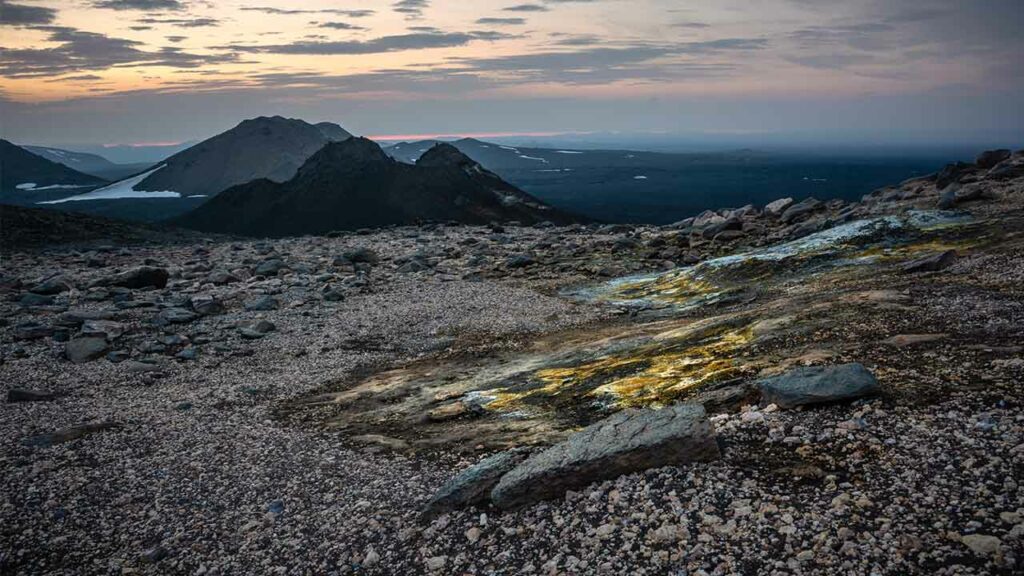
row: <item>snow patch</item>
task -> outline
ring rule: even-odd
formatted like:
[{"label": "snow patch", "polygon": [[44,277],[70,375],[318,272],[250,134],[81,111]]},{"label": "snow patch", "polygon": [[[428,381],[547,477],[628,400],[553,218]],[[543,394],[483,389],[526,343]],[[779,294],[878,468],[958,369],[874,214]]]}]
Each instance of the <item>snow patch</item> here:
[{"label": "snow patch", "polygon": [[68,189],[87,188],[92,186],[90,185],[68,185],[60,184],[38,187],[36,183],[23,183],[14,187],[18,190],[31,191],[39,191],[63,189]]},{"label": "snow patch", "polygon": [[529,160],[538,161],[545,163],[549,162],[546,159],[537,157],[533,157],[525,155],[520,154],[519,157],[523,159]]},{"label": "snow patch", "polygon": [[645,175],[638,175],[633,177],[634,180],[646,180],[649,178]]},{"label": "snow patch", "polygon": [[557,150],[554,152],[561,154],[584,154],[584,152],[580,151],[561,150]]},{"label": "snow patch", "polygon": [[181,198],[181,193],[170,191],[135,191],[135,186],[157,171],[167,166],[162,165],[152,170],[87,193],[52,201],[40,202],[40,204],[56,204],[75,201],[104,200],[134,198]]}]

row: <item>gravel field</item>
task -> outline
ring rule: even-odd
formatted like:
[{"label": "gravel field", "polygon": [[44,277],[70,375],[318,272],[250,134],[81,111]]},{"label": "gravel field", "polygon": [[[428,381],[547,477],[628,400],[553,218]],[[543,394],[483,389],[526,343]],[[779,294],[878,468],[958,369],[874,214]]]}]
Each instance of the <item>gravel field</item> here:
[{"label": "gravel field", "polygon": [[[710,417],[722,451],[721,460],[638,471],[514,511],[475,506],[427,518],[422,507],[446,480],[489,454],[470,445],[423,452],[396,438],[328,431],[316,410],[284,419],[281,408],[325,392],[344,390],[378,371],[429,358],[443,368],[446,362],[523,350],[540,336],[645,321],[644,314],[558,296],[564,287],[671,267],[829,225],[845,206],[815,206],[819,220],[778,223],[745,211],[744,233],[709,238],[691,223],[673,227],[480,228],[436,226],[260,242],[186,237],[174,242],[5,249],[0,268],[0,390],[9,396],[0,406],[0,574],[781,574],[1019,574],[1024,567],[1024,348],[1022,185],[1020,180],[992,185],[996,200],[965,206],[1002,233],[941,269],[914,276],[889,272],[791,292],[822,290],[814,329],[757,348],[758,358],[775,358],[780,366],[861,361],[879,378],[880,397],[787,410],[757,402]],[[933,204],[940,191],[911,182],[851,208],[854,215]],[[23,391],[56,394],[54,398],[26,398]]]}]

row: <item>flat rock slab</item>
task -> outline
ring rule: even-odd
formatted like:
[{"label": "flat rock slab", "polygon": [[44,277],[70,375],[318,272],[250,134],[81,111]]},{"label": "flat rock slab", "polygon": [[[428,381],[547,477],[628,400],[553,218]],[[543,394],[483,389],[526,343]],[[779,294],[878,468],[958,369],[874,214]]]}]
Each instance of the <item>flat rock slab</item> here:
[{"label": "flat rock slab", "polygon": [[757,382],[764,403],[768,404],[773,403],[782,408],[792,408],[800,406],[851,400],[878,393],[878,383],[872,373],[859,363],[851,363],[842,365],[805,367],[798,368],[774,377],[763,379]]},{"label": "flat rock slab", "polygon": [[424,516],[430,518],[460,508],[484,504],[489,501],[491,492],[503,475],[510,471],[527,457],[528,452],[522,449],[514,449],[493,455],[466,469],[444,484],[424,508]]},{"label": "flat rock slab", "polygon": [[566,491],[580,488],[592,483],[651,468],[714,460],[720,457],[716,436],[703,407],[696,404],[678,404],[662,409],[631,409],[622,411],[575,434],[565,441],[530,457],[503,476],[491,494],[492,502],[500,508],[508,509],[563,495]]}]

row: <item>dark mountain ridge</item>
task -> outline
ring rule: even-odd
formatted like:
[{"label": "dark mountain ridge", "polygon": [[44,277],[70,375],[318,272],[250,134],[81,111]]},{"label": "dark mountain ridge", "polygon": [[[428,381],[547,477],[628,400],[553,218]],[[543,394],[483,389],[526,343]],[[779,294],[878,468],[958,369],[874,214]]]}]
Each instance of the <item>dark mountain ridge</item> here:
[{"label": "dark mountain ridge", "polygon": [[262,179],[228,189],[194,211],[174,221],[178,225],[199,230],[257,236],[281,236],[321,233],[328,231],[392,225],[406,225],[429,221],[456,221],[469,224],[480,224],[495,221],[517,221],[528,224],[546,221],[565,223],[577,221],[575,217],[550,207],[501,179],[450,145],[439,144],[422,156],[417,165],[404,164],[391,158],[376,143],[364,138],[352,138],[346,141],[328,144],[308,160],[291,180],[283,183]]}]

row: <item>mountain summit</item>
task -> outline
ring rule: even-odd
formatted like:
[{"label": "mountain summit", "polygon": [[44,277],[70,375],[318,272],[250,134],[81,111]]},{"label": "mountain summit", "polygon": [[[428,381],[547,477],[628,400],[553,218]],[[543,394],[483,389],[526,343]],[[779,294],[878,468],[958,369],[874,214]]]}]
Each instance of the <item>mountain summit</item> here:
[{"label": "mountain summit", "polygon": [[184,196],[199,195],[213,196],[232,186],[263,178],[278,182],[289,180],[309,157],[329,143],[349,139],[351,135],[338,125],[325,122],[314,125],[301,120],[273,116],[245,120],[235,127],[172,156],[159,164],[164,166],[133,187],[137,191],[174,191]]},{"label": "mountain summit", "polygon": [[286,236],[377,226],[413,224],[424,221],[457,221],[471,224],[504,221],[568,223],[578,219],[545,204],[504,181],[450,145],[441,144],[428,151],[417,165],[402,164],[389,157],[376,143],[364,138],[352,138],[345,141],[327,144],[300,168],[294,178],[284,183],[263,179],[231,188],[177,221],[180,225],[198,230],[258,236]]}]

